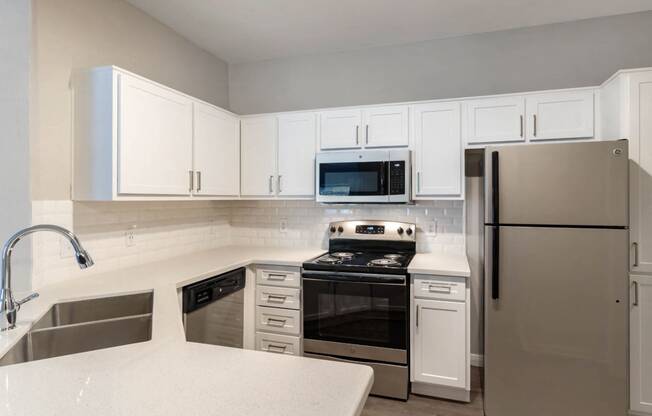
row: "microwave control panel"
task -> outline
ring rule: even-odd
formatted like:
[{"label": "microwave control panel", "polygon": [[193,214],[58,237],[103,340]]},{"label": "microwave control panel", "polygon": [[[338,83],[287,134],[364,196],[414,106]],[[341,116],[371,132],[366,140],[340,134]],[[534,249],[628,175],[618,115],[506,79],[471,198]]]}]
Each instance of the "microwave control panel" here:
[{"label": "microwave control panel", "polygon": [[406,193],[405,185],[406,173],[405,161],[389,161],[390,191],[390,195],[402,195]]}]

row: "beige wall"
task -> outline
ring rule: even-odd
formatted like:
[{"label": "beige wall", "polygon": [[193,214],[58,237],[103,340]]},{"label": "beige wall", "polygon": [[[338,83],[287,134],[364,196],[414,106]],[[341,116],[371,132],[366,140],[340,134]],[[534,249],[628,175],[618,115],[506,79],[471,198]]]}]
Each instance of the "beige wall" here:
[{"label": "beige wall", "polygon": [[222,107],[228,107],[228,69],[226,63],[191,43],[164,25],[122,0],[33,0],[34,73],[35,91],[33,110],[33,131],[31,136],[32,194],[33,199],[61,200],[70,198],[71,156],[71,121],[69,80],[72,69],[103,65],[116,65]]}]

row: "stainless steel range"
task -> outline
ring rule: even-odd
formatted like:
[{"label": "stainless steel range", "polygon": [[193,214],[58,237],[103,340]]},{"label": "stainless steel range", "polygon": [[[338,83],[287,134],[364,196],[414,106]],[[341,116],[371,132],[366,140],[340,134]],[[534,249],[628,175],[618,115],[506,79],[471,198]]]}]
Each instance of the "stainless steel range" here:
[{"label": "stainless steel range", "polygon": [[386,221],[344,221],[330,224],[329,252],[303,264],[304,312],[304,356],[343,361],[361,362],[374,368],[375,379],[371,394],[407,400],[409,379],[408,362],[409,298],[407,266],[416,252],[415,224]]}]

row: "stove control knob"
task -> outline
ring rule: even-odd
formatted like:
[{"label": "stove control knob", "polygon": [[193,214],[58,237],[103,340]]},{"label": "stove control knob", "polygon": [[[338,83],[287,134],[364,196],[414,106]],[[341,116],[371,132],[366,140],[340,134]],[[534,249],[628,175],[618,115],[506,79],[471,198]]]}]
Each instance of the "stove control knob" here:
[{"label": "stove control knob", "polygon": [[412,235],[413,232],[411,228],[409,228],[406,230],[406,234],[409,236]]},{"label": "stove control knob", "polygon": [[336,227],[335,226],[331,226],[330,228],[330,232],[333,233],[337,232],[336,231]]},{"label": "stove control knob", "polygon": [[337,233],[342,233],[344,230],[342,226],[339,226],[337,230],[339,232]]},{"label": "stove control knob", "polygon": [[401,235],[404,233],[404,229],[401,227],[400,226],[397,230],[398,234]]}]

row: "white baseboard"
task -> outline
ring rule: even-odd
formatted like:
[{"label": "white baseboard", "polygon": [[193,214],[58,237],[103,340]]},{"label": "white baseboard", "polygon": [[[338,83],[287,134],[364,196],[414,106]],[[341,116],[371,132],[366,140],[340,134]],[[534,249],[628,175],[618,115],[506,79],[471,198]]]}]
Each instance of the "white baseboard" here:
[{"label": "white baseboard", "polygon": [[471,354],[471,366],[478,367],[483,367],[484,365],[484,355],[480,354]]}]

